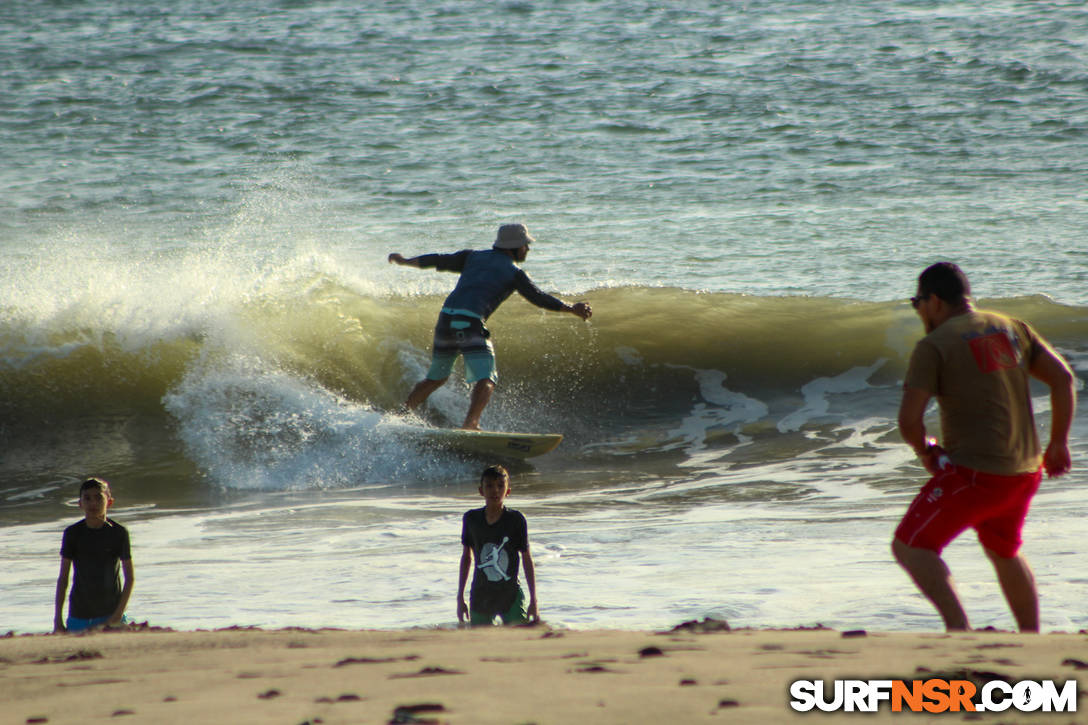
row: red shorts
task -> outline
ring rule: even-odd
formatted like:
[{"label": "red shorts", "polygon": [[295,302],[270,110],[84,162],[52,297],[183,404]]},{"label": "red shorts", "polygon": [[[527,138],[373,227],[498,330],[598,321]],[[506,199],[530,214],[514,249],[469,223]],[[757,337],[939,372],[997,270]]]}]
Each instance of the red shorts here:
[{"label": "red shorts", "polygon": [[1002,557],[1008,558],[1016,555],[1022,542],[1021,533],[1031,501],[1041,482],[1042,471],[1008,476],[984,473],[960,466],[949,466],[931,478],[913,501],[895,532],[895,538],[909,546],[927,549],[940,553],[944,547],[967,528],[974,528],[982,545]]}]

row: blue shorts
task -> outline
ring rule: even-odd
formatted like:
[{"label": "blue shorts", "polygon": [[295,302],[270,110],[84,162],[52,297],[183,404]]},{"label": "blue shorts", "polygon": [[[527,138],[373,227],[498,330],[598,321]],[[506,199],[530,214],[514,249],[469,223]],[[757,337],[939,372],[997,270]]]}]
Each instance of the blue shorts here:
[{"label": "blue shorts", "polygon": [[[68,632],[78,632],[87,630],[97,626],[105,624],[111,617],[107,616],[92,618],[79,618],[68,616],[65,625]],[[121,624],[127,623],[127,618],[122,615]]]},{"label": "blue shorts", "polygon": [[481,319],[464,315],[452,315],[442,311],[435,328],[431,364],[426,377],[431,380],[444,380],[448,378],[458,354],[464,357],[466,381],[471,384],[484,379],[490,379],[493,383],[498,381],[494,352],[490,339],[490,333],[485,327]]}]

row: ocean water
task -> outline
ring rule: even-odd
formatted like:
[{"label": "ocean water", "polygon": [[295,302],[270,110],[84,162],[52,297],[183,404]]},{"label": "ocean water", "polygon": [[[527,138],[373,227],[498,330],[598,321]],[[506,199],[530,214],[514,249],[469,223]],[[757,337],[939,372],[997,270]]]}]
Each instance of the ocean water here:
[{"label": "ocean water", "polygon": [[[711,615],[737,625],[936,630],[940,621],[889,556],[890,532],[925,476],[894,429],[902,372],[922,327],[906,302],[921,268],[943,258],[963,265],[982,304],[1030,320],[1086,378],[1088,363],[1088,8],[1073,2],[784,1],[712,2],[404,2],[180,0],[167,4],[10,0],[0,5],[0,504],[0,630],[49,630],[61,531],[77,518],[76,487],[89,474],[113,481],[116,519],[131,528],[137,583],[128,613],[136,620],[185,629],[235,625],[372,627],[453,626],[461,513],[480,504],[475,481],[486,461],[428,448],[396,408],[428,365],[431,326],[454,276],[387,265],[385,256],[488,246],[499,223],[522,220],[538,240],[524,267],[543,289],[594,305],[592,321],[543,312],[514,297],[490,319],[502,377],[484,427],[564,432],[558,451],[514,466],[511,505],[528,516],[544,619],[561,627],[657,628]],[[1084,512],[1088,421],[1079,413],[1073,431],[1074,472],[1044,484],[1027,524],[1025,551],[1038,577],[1044,630],[1088,628]],[[1013,627],[990,570],[970,535],[946,552],[974,626]],[[423,411],[428,425],[456,425],[468,404],[459,371]],[[1041,388],[1034,402],[1044,441],[1050,404]]]}]

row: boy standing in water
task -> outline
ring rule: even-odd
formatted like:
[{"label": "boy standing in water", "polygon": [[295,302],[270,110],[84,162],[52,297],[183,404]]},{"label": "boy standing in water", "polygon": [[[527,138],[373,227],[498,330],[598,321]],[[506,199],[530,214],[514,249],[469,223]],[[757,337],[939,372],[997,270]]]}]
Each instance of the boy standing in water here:
[{"label": "boy standing in water", "polygon": [[[54,632],[74,632],[122,624],[124,612],[133,588],[134,578],[128,530],[107,517],[107,511],[113,500],[108,482],[98,478],[90,478],[83,482],[80,489],[79,505],[85,516],[84,520],[70,526],[63,532],[60,573],[57,583],[55,602]],[[75,576],[70,598],[66,623],[62,616],[65,596],[73,563],[75,568]],[[120,583],[119,568],[124,574],[124,587]]]},{"label": "boy standing in water", "polygon": [[[470,510],[464,514],[461,538],[464,550],[460,561],[457,601],[458,619],[461,623],[468,619],[471,625],[491,624],[496,616],[500,616],[504,624],[518,624],[539,620],[535,581],[535,570],[529,547],[526,520],[520,512],[506,508],[504,502],[510,491],[510,475],[504,467],[495,465],[485,469],[481,475],[479,491],[487,503],[483,508]],[[518,579],[519,554],[522,561],[529,592],[528,606]],[[470,605],[465,604],[464,593],[473,559],[476,563],[470,593]]]}]

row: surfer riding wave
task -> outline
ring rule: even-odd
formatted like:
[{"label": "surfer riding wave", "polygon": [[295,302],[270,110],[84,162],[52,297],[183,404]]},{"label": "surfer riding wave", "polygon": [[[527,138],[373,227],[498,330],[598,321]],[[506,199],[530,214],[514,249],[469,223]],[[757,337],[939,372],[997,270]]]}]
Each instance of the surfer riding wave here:
[{"label": "surfer riding wave", "polygon": [[447,381],[458,354],[464,357],[466,381],[473,386],[468,411],[461,428],[472,430],[480,430],[480,419],[498,380],[494,351],[485,321],[515,290],[534,305],[548,310],[571,313],[586,321],[592,316],[591,306],[584,302],[569,304],[540,290],[517,264],[526,260],[532,238],[523,223],[500,225],[494,245],[488,250],[464,250],[450,254],[426,254],[409,258],[395,252],[388,256],[389,263],[461,273],[458,283],[445,300],[435,327],[431,365],[425,378],[414,386],[405,403],[407,410],[414,410]]}]

